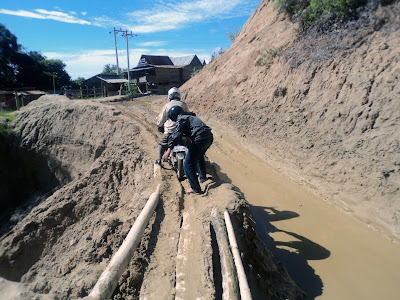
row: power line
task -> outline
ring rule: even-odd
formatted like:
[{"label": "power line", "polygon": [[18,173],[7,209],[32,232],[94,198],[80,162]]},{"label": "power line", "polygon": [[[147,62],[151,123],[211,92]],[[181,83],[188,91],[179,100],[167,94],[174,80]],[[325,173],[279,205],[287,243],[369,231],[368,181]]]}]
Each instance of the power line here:
[{"label": "power line", "polygon": [[129,54],[129,41],[128,43],[129,37],[137,36],[137,34],[132,33],[132,30],[129,34],[128,30],[126,30],[118,29],[120,30],[113,28],[114,36],[115,50],[116,56],[117,68],[117,72],[118,76],[120,73],[119,69],[118,54],[117,43],[116,39],[116,35],[119,33],[121,33],[121,35],[125,37],[126,41],[127,56],[128,70],[128,83],[130,83],[130,73]]}]

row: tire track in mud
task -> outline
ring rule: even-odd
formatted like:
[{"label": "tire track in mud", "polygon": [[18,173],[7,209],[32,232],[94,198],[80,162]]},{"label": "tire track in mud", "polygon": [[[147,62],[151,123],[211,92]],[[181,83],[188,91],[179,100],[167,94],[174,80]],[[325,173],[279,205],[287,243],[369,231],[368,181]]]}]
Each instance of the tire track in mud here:
[{"label": "tire track in mud", "polygon": [[[222,298],[239,299],[236,275],[233,264],[227,264],[223,253],[230,253],[229,245],[224,250],[222,244],[216,240],[216,232],[226,231],[222,228],[214,228],[215,222],[223,224],[223,212],[226,208],[233,215],[236,228],[240,233],[239,242],[244,259],[248,259],[246,267],[252,280],[249,284],[256,299],[262,299],[266,294],[287,295],[289,297],[303,294],[285,274],[279,272],[270,260],[270,254],[258,246],[258,240],[254,235],[255,229],[246,221],[251,215],[247,202],[225,179],[219,180],[214,164],[208,163],[208,175],[213,176],[200,186],[206,191],[203,195],[186,195],[184,191],[189,187],[187,180],[179,181],[175,172],[166,163],[162,169],[155,165],[155,181],[161,184],[159,204],[142,240],[139,253],[134,256],[127,271],[127,275],[137,279],[127,278],[119,285],[133,285],[133,289],[120,289],[119,295],[115,294],[116,298],[134,295],[134,299],[209,299]],[[127,118],[139,127],[144,147],[150,155],[156,155],[159,135],[156,130],[155,121],[156,113],[154,104],[162,106],[160,98],[115,105]],[[258,275],[272,273],[283,282],[271,284],[267,278],[263,278]],[[227,282],[223,277],[223,272],[235,275]],[[141,268],[135,270],[135,264],[141,264]],[[222,268],[221,256],[225,260]]]},{"label": "tire track in mud", "polygon": [[[162,169],[161,174],[156,180],[162,183],[160,200],[148,239],[146,253],[146,264],[140,289],[139,299],[151,299],[155,297],[162,299],[187,299],[195,295],[200,299],[211,299],[215,293],[213,283],[211,237],[207,233],[208,221],[203,225],[203,216],[199,216],[199,205],[195,199],[200,196],[184,195],[184,189],[188,187],[187,182],[179,182],[175,172],[167,167]],[[152,151],[156,154],[159,135],[155,130],[155,125],[148,121],[156,118],[150,114],[148,108],[142,107],[148,102],[140,101],[131,103],[117,104],[117,108],[140,128],[141,136],[145,148],[151,153],[151,143],[154,139],[154,147]]]}]

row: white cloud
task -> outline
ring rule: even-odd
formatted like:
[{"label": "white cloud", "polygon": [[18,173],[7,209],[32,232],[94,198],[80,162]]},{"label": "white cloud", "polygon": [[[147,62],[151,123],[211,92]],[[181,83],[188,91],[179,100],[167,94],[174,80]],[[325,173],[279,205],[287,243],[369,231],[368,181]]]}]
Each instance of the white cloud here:
[{"label": "white cloud", "polygon": [[[66,70],[73,80],[79,77],[89,78],[102,72],[103,68],[106,64],[116,65],[116,61],[115,50],[104,50],[101,49],[97,50],[91,50],[81,51],[77,53],[48,52],[42,53],[49,59],[61,59],[66,65]],[[136,66],[142,54],[148,53],[148,49],[141,49],[130,49],[129,55],[130,65],[131,68]],[[119,52],[119,68],[127,68],[127,61],[126,52]]]},{"label": "white cloud", "polygon": [[[69,14],[62,12],[60,8],[57,8],[58,11],[50,11],[43,9],[37,9],[33,11],[19,10],[15,11],[4,9],[0,9],[0,14],[6,14],[24,17],[43,19],[49,19],[62,22],[104,27],[109,28],[111,24],[116,27],[125,28],[136,33],[149,33],[180,29],[194,23],[202,22],[212,20],[229,18],[237,16],[250,15],[260,0],[178,0],[162,1],[157,1],[151,10],[138,10],[128,13],[123,17],[118,19],[105,16],[91,17],[90,21],[81,19],[76,17],[76,11]],[[79,13],[83,16],[87,16],[87,11]]]},{"label": "white cloud", "polygon": [[236,0],[203,0],[189,1],[171,1],[167,3],[162,1],[150,10],[141,10],[127,13],[128,20],[132,25],[126,27],[135,33],[147,33],[164,31],[178,29],[186,26],[190,24],[213,19],[220,19],[247,14],[251,14],[252,10],[247,9],[251,6],[249,2],[252,4],[259,3],[255,0],[250,1]]},{"label": "white cloud", "polygon": [[158,47],[164,45],[168,43],[167,41],[148,41],[150,42],[145,42],[137,43],[139,46],[144,47]]},{"label": "white cloud", "polygon": [[[79,77],[83,77],[87,79],[102,72],[103,68],[106,64],[116,65],[115,50],[109,50],[100,49],[96,50],[88,50],[75,53],[49,52],[42,53],[49,59],[61,59],[66,65],[66,70],[73,80]],[[144,48],[134,48],[129,50],[130,55],[129,57],[131,69],[136,66],[142,54],[163,55],[173,56],[171,57],[184,56],[193,54],[192,50],[187,52],[181,50],[160,48],[155,50],[151,50]],[[127,67],[127,57],[125,51],[119,51],[119,67],[122,69]],[[210,60],[210,55],[208,50],[197,49],[196,53],[200,60]]]},{"label": "white cloud", "polygon": [[5,9],[0,9],[0,13],[3,14],[13,15],[17,16],[33,18],[41,19],[45,19],[45,17],[39,14],[22,10],[14,11],[9,10]]},{"label": "white cloud", "polygon": [[0,13],[3,14],[13,15],[23,17],[33,18],[40,19],[49,19],[67,23],[72,23],[86,25],[90,25],[91,23],[85,20],[80,19],[68,14],[58,11],[50,11],[42,9],[37,9],[33,12],[29,11],[21,10],[14,11],[5,9],[0,9]]}]

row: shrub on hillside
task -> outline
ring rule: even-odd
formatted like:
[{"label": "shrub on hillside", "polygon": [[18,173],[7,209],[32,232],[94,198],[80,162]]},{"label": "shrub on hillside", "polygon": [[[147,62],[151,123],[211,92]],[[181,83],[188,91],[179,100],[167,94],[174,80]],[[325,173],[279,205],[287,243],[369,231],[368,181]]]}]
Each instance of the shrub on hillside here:
[{"label": "shrub on hillside", "polygon": [[279,11],[284,13],[293,18],[295,17],[299,21],[301,30],[305,30],[314,26],[322,20],[326,21],[327,18],[331,20],[345,20],[356,14],[356,9],[369,3],[373,5],[387,5],[399,0],[274,0],[275,6]]}]

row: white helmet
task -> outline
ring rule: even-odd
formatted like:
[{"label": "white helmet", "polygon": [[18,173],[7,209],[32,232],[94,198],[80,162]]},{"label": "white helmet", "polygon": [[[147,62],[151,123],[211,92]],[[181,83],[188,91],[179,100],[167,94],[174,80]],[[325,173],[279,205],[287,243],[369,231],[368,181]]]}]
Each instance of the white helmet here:
[{"label": "white helmet", "polygon": [[168,92],[168,98],[170,101],[174,99],[179,100],[181,99],[181,97],[179,89],[175,87],[172,87]]}]

